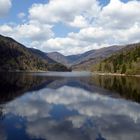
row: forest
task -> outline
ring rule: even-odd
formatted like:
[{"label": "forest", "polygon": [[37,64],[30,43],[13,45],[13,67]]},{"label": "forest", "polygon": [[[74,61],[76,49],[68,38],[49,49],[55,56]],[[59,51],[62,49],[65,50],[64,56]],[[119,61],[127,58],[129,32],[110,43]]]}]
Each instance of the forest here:
[{"label": "forest", "polygon": [[92,67],[92,71],[95,71],[107,73],[115,73],[124,74],[133,75],[140,74],[140,44],[136,44],[132,47],[129,47],[128,45],[127,49],[124,49],[120,51],[116,54],[113,55],[108,58],[107,58],[99,63]]}]

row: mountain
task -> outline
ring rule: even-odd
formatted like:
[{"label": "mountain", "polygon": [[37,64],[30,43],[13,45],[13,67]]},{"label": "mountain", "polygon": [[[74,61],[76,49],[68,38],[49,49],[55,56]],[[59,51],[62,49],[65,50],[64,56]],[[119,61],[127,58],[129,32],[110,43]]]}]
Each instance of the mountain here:
[{"label": "mountain", "polygon": [[114,53],[115,53],[125,47],[127,46],[109,46],[111,47],[107,47],[95,50],[91,50],[81,54],[65,56],[61,54],[56,52],[50,53],[47,54],[48,57],[58,62],[70,67],[74,70],[89,70],[91,65],[94,64],[95,64],[104,59],[110,56]]},{"label": "mountain", "polygon": [[67,67],[52,60],[46,56],[45,55],[47,54],[38,50],[27,48],[23,45],[14,40],[14,39],[0,35],[0,71],[15,71],[19,70],[26,71],[41,71],[39,70],[48,71],[46,70],[53,71],[65,71],[69,70]]},{"label": "mountain", "polygon": [[46,55],[51,59],[52,59],[57,62],[65,65],[68,66],[70,65],[70,63],[69,59],[66,59],[68,58],[60,53],[56,52],[51,52],[53,53],[47,53]]},{"label": "mountain", "polygon": [[138,44],[134,44],[128,45],[117,53],[105,59],[95,66],[95,64],[92,69],[93,69],[93,71],[107,72],[107,73],[111,72],[112,73],[131,74],[140,74],[140,43],[136,43]]},{"label": "mountain", "polygon": [[79,70],[89,70],[92,64],[95,64],[106,58],[119,51],[123,48],[127,47],[125,46],[119,46],[115,45],[117,46],[112,46],[99,49],[96,50],[92,50],[80,55],[79,59],[76,60],[72,65],[72,69]]},{"label": "mountain", "polygon": [[37,49],[31,48],[27,48],[33,53],[37,55],[35,56],[41,57],[43,59],[47,60],[48,63],[56,63],[56,61],[55,61],[46,55],[46,53],[41,51]]},{"label": "mountain", "polygon": [[42,59],[47,60],[48,64],[49,62],[48,69],[50,71],[71,71],[70,67],[69,69],[68,66],[62,63],[60,63],[54,60],[47,56],[47,53],[41,51],[37,49],[29,48],[32,53],[33,53],[38,57]]}]

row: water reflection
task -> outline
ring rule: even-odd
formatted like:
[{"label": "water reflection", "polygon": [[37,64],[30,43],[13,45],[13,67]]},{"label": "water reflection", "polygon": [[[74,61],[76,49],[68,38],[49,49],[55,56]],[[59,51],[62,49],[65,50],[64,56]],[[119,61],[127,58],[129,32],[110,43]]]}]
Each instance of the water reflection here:
[{"label": "water reflection", "polygon": [[[29,140],[33,139],[40,140],[72,140],[119,140],[140,140],[139,130],[140,132],[140,106],[138,103],[123,99],[118,96],[111,91],[101,88],[102,84],[97,83],[105,79],[99,79],[96,77],[72,77],[74,78],[66,77],[52,77],[40,76],[36,75],[32,76],[27,80],[27,78],[30,76],[26,74],[19,74],[17,80],[24,79],[20,87],[25,87],[20,89],[15,92],[18,98],[12,98],[9,100],[10,89],[8,95],[8,102],[1,104],[1,116],[5,116],[0,121],[0,139],[5,140]],[[13,95],[15,90],[11,90],[11,92]],[[13,85],[16,83],[14,79]],[[6,97],[6,90],[5,92],[5,99]],[[24,77],[25,78],[20,78],[20,76]],[[127,83],[127,78],[125,83]]]},{"label": "water reflection", "polygon": [[90,84],[94,84],[98,86],[102,87],[106,89],[110,89],[109,90],[117,92],[121,97],[125,97],[124,98],[133,100],[137,102],[140,102],[140,77],[133,77],[117,76],[99,76],[95,75],[95,76],[91,78],[90,83]]},{"label": "water reflection", "polygon": [[54,81],[54,78],[45,77],[41,77],[36,75],[33,76],[29,73],[30,74],[26,73],[28,74],[20,73],[1,73],[0,76],[0,103],[2,103],[12,100],[17,97],[22,95],[27,91],[38,90],[42,88],[53,81]]}]

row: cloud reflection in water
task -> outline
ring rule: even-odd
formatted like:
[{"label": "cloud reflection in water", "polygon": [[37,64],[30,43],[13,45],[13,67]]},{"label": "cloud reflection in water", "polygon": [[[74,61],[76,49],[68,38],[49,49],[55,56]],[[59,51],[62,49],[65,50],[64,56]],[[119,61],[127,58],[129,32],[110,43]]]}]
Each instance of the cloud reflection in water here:
[{"label": "cloud reflection in water", "polygon": [[[7,104],[4,109],[6,114],[11,113],[15,115],[25,117],[27,121],[26,124],[26,133],[32,138],[41,138],[51,140],[72,140],[70,139],[77,140],[94,140],[98,137],[103,137],[108,140],[125,140],[123,139],[131,140],[136,139],[134,140],[139,140],[140,138],[139,132],[140,128],[140,105],[136,103],[122,99],[114,98],[96,93],[92,93],[83,89],[69,86],[64,86],[57,89],[44,88],[38,91],[31,92]],[[50,113],[56,110],[55,107],[60,105],[63,106],[68,112],[72,111],[77,112],[66,116],[65,115],[65,111],[60,114],[63,119],[61,120],[55,120],[53,114]],[[56,113],[60,113],[59,111]]]}]

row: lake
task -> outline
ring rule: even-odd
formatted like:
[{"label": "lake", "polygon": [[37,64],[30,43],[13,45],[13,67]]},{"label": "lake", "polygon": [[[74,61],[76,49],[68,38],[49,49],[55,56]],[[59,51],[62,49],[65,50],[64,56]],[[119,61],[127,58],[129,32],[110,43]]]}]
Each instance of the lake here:
[{"label": "lake", "polygon": [[140,78],[136,77],[106,76],[93,75],[87,72],[75,72],[67,73],[50,72],[46,73],[1,73],[0,76],[0,140],[140,140]]}]

